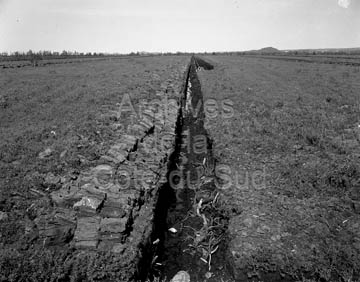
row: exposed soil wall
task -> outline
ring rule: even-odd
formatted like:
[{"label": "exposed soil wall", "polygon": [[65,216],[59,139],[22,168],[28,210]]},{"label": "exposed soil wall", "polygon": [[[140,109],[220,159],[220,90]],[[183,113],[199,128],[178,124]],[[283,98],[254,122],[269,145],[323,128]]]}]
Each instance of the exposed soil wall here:
[{"label": "exposed soil wall", "polygon": [[166,209],[166,217],[162,216],[162,232],[159,236],[161,242],[157,251],[157,264],[152,274],[167,281],[179,271],[186,271],[190,276],[192,281],[217,281],[230,279],[230,274],[227,270],[227,264],[224,259],[226,251],[226,234],[228,218],[225,212],[219,204],[220,196],[215,183],[215,160],[212,153],[212,142],[204,126],[205,118],[204,103],[200,83],[196,73],[202,68],[213,69],[211,65],[203,60],[193,56],[187,75],[181,106],[177,129],[177,136],[172,164],[168,173],[168,186],[159,202],[163,209]]}]

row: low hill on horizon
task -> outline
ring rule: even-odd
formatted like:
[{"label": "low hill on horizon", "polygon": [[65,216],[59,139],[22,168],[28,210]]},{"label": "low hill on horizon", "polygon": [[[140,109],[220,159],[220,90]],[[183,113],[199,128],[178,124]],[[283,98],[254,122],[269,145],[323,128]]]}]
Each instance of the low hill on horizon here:
[{"label": "low hill on horizon", "polygon": [[303,49],[286,49],[280,50],[273,47],[267,47],[256,50],[243,51],[242,53],[247,54],[255,54],[270,55],[287,54],[285,53],[292,54],[332,54],[336,55],[337,54],[344,54],[353,55],[360,54],[360,47],[346,48],[325,48]]},{"label": "low hill on horizon", "polygon": [[264,47],[266,48],[262,48],[258,50],[254,50],[246,51],[246,53],[259,54],[272,54],[279,53],[283,52],[273,47]]}]

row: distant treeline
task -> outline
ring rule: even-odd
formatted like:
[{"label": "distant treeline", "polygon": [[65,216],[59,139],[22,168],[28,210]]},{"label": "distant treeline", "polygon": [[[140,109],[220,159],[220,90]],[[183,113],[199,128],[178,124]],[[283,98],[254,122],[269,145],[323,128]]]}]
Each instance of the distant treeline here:
[{"label": "distant treeline", "polygon": [[33,62],[42,60],[55,59],[80,58],[105,57],[128,56],[140,56],[163,55],[188,55],[193,53],[176,52],[176,53],[167,52],[163,53],[158,52],[154,53],[148,52],[132,52],[127,54],[115,53],[88,52],[66,51],[59,52],[53,51],[41,51],[35,52],[31,50],[25,52],[13,52],[9,53],[5,52],[0,53],[0,61],[31,61]]},{"label": "distant treeline", "polygon": [[[88,52],[66,51],[59,52],[53,51],[42,51],[34,52],[30,50],[26,52],[13,52],[9,53],[5,52],[0,53],[0,61],[30,61],[33,63],[43,60],[56,59],[79,58],[86,58],[128,56],[152,56],[161,55],[165,56],[172,55],[193,55],[193,52],[153,52],[132,52],[127,54],[115,53]],[[350,50],[343,49],[345,50],[296,50],[269,52],[262,52],[261,50],[253,51],[244,51],[222,52],[209,52],[195,53],[202,55],[273,55],[285,55],[298,56],[321,55],[360,55],[360,49]]]},{"label": "distant treeline", "polygon": [[33,60],[56,59],[73,58],[90,57],[98,57],[105,56],[105,54],[103,53],[98,53],[94,52],[94,53],[89,52],[85,53],[81,52],[64,51],[60,52],[52,51],[44,51],[34,52],[30,50],[27,52],[18,52],[18,51],[10,53],[4,52],[0,53],[0,55],[1,59],[9,61],[17,61],[28,60],[33,61]]}]

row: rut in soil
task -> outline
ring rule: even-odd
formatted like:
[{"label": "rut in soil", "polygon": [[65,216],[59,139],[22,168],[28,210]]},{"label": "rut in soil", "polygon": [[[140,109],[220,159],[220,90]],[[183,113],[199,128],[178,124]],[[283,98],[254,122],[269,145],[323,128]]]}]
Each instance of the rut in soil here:
[{"label": "rut in soil", "polygon": [[226,234],[228,219],[219,202],[220,194],[216,186],[215,168],[216,162],[212,153],[213,144],[204,126],[205,121],[204,102],[200,82],[196,72],[202,69],[210,70],[214,67],[200,58],[192,57],[188,70],[176,128],[176,139],[175,150],[170,159],[168,174],[168,182],[161,190],[158,202],[155,221],[155,230],[152,240],[160,239],[151,263],[150,280],[159,276],[167,281],[181,270],[187,271],[191,277],[191,281],[202,281],[205,277],[212,281],[217,281],[221,277],[230,277],[226,265]]}]

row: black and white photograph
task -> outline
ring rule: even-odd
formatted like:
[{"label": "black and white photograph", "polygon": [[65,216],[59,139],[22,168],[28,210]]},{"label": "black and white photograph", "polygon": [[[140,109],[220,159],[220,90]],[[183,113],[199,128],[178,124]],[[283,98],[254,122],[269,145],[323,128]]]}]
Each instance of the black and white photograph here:
[{"label": "black and white photograph", "polygon": [[360,0],[12,0],[0,0],[0,282],[360,282]]}]

